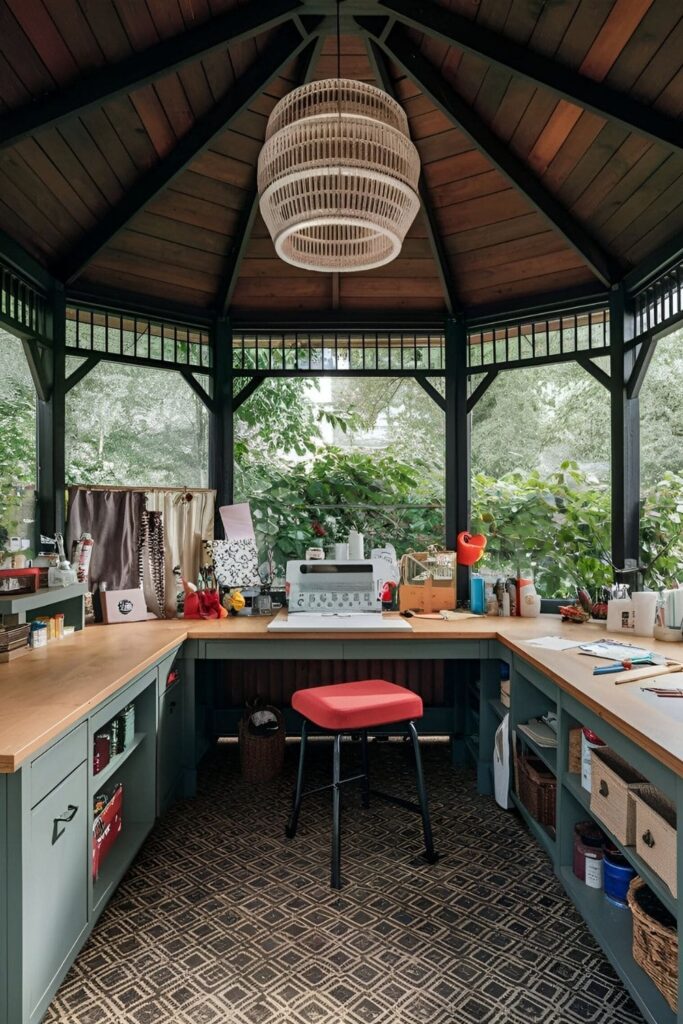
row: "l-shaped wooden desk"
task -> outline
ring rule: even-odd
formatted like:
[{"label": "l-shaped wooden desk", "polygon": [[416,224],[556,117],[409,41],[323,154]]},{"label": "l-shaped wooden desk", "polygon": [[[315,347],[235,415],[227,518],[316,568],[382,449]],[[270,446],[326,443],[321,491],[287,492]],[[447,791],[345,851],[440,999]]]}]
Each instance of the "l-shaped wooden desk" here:
[{"label": "l-shaped wooden desk", "polygon": [[[590,815],[589,796],[577,775],[568,771],[569,731],[579,725],[591,728],[675,803],[680,818],[683,808],[683,702],[660,700],[641,692],[640,685],[615,686],[610,677],[592,676],[594,661],[573,650],[558,652],[528,646],[529,639],[548,634],[569,636],[579,643],[605,636],[604,625],[563,625],[556,616],[532,620],[474,618],[452,623],[412,619],[412,630],[388,635],[361,633],[272,634],[265,619],[236,618],[218,622],[162,621],[87,629],[0,669],[0,1024],[37,1024],[88,934],[157,818],[177,795],[192,796],[203,731],[195,667],[203,661],[257,660],[434,659],[478,664],[478,680],[463,687],[462,700],[469,703],[467,746],[476,763],[479,791],[490,792],[493,736],[505,710],[499,702],[500,662],[509,665],[511,681],[510,728],[549,710],[557,710],[558,749],[533,748],[558,779],[555,835],[537,823],[517,800],[516,805],[537,841],[543,846],[564,886],[650,1024],[683,1024],[683,1008],[676,1015],[632,958],[630,915],[610,905],[599,891],[587,888],[572,873],[573,826]],[[112,776],[125,783],[124,828],[96,882],[92,880],[90,831],[92,800]],[[130,703],[135,705],[136,736],[132,745],[97,776],[92,773],[93,735]],[[675,915],[678,903],[663,881],[628,848],[624,853]],[[679,836],[677,854],[678,889],[683,889],[683,852]],[[668,657],[678,657],[676,645],[647,643]],[[683,984],[679,968],[679,1006],[683,1007]]]}]

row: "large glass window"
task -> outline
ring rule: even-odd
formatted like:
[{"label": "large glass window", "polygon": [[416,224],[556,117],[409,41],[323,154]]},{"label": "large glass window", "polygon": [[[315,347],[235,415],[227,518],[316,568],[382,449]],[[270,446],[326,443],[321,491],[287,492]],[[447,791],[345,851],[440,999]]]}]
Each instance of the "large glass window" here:
[{"label": "large glass window", "polygon": [[[177,372],[102,361],[68,392],[66,403],[66,475],[68,483],[155,486],[206,487],[208,482],[208,447],[209,413],[202,401]],[[72,373],[82,360],[70,356],[67,360],[67,373]],[[207,390],[208,378],[197,377]]]},{"label": "large glass window", "polygon": [[33,383],[21,342],[4,330],[0,330],[0,565],[14,553],[21,552],[27,557],[34,553],[37,464],[36,451],[36,397]]},{"label": "large glass window", "polygon": [[645,568],[645,582],[651,586],[666,586],[680,579],[683,562],[683,330],[677,330],[658,342],[640,393],[641,438],[641,561]]},{"label": "large glass window", "polygon": [[364,533],[368,548],[390,542],[401,552],[444,541],[444,419],[442,411],[412,378],[324,378],[312,380],[294,379],[267,379],[238,411],[235,427],[235,500],[251,501],[259,545],[264,556],[271,548],[276,565],[282,569],[287,558],[300,557],[312,543],[329,547],[345,540],[352,525]]},{"label": "large glass window", "polygon": [[[574,362],[501,372],[474,408],[472,436],[472,527],[488,535],[485,565],[506,574],[533,572],[539,592],[546,597],[567,596],[581,583],[593,592],[612,578],[609,556],[610,544],[610,418],[609,395],[605,388]],[[605,360],[595,360],[606,369]]]}]

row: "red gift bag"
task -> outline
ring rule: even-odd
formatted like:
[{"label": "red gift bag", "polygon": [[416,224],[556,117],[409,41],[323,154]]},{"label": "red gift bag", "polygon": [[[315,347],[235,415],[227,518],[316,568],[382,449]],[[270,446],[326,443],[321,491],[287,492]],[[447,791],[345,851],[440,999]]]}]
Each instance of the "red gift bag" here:
[{"label": "red gift bag", "polygon": [[92,836],[92,865],[93,879],[97,881],[102,863],[121,832],[122,824],[123,785],[119,784],[108,802],[93,823]]}]

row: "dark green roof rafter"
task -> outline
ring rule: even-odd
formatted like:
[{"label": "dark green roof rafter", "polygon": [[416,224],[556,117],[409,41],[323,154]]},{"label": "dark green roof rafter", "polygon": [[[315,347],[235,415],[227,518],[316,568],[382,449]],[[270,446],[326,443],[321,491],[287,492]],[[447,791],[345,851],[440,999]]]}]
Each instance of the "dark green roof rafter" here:
[{"label": "dark green roof rafter", "polygon": [[625,94],[577,72],[565,65],[484,27],[477,22],[428,0],[379,0],[379,6],[408,26],[485,60],[533,83],[550,89],[572,103],[609,120],[619,122],[630,131],[635,131],[678,152],[683,152],[683,134],[680,121]]},{"label": "dark green roof rafter", "polygon": [[[255,182],[242,209],[235,234],[228,256],[223,287],[218,297],[217,308],[219,315],[224,316],[228,313],[242,262],[247,249],[259,206],[259,198]],[[310,42],[300,56],[300,70],[298,74],[298,84],[303,84],[309,81],[324,43],[324,37],[320,36]]]},{"label": "dark green roof rafter", "polygon": [[621,278],[622,272],[618,264],[589,233],[547,189],[531,169],[511,151],[493,131],[489,129],[470,106],[462,100],[436,69],[421,53],[404,28],[394,25],[385,37],[363,19],[357,19],[361,28],[370,31],[389,58],[397,63],[415,84],[460,131],[464,132],[489,160],[533,205],[575,250],[603,284],[610,286]]},{"label": "dark green roof rafter", "polygon": [[238,41],[247,39],[273,28],[290,18],[303,8],[299,0],[271,0],[266,4],[252,4],[233,9],[179,35],[163,41],[116,64],[103,67],[43,98],[0,117],[0,148],[8,147],[43,128],[51,127],[68,118],[82,113],[116,96],[140,87],[181,67],[185,64]]},{"label": "dark green roof rafter", "polygon": [[292,21],[280,27],[267,48],[243,76],[239,79],[226,97],[218,103],[187,132],[169,154],[140,178],[113,209],[66,256],[55,270],[68,285],[74,282],[99,251],[113,241],[120,231],[181,173],[220,134],[229,129],[231,125],[263,91],[267,86],[311,41],[311,35],[303,35]]}]

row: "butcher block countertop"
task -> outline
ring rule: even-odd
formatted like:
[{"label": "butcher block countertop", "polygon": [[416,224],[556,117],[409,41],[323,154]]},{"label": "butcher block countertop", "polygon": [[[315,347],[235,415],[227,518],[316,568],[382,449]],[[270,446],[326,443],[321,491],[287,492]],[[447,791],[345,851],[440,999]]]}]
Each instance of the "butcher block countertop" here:
[{"label": "butcher block countertop", "polygon": [[[683,700],[659,700],[640,691],[644,681],[616,686],[611,676],[592,676],[593,665],[601,663],[572,649],[560,652],[529,646],[527,641],[544,635],[563,636],[582,643],[606,637],[604,623],[563,624],[557,616],[545,616],[535,619],[475,617],[452,622],[411,618],[411,631],[370,633],[349,631],[267,632],[268,618],[240,617],[217,621],[172,620],[89,627],[62,640],[53,642],[15,661],[0,666],[0,772],[13,772],[31,755],[186,640],[261,641],[266,645],[310,639],[352,641],[396,643],[396,658],[401,658],[401,645],[410,641],[497,640],[683,777]],[[633,642],[683,662],[683,644],[668,644],[636,637]],[[676,685],[681,676],[664,677],[652,685]]]}]

